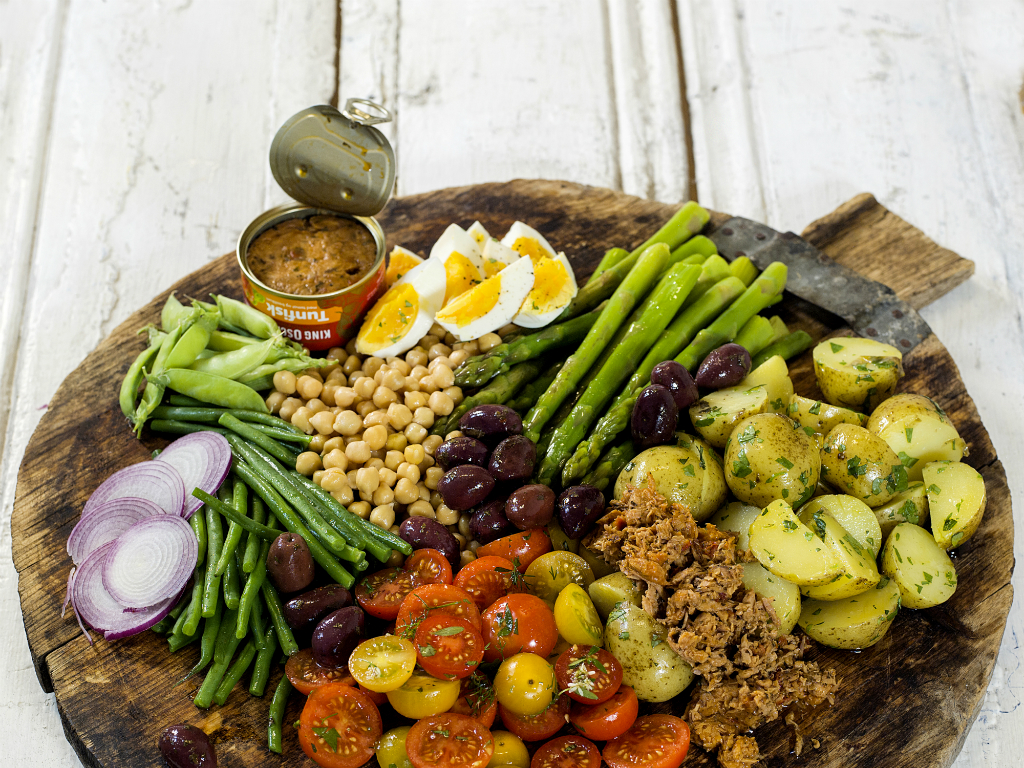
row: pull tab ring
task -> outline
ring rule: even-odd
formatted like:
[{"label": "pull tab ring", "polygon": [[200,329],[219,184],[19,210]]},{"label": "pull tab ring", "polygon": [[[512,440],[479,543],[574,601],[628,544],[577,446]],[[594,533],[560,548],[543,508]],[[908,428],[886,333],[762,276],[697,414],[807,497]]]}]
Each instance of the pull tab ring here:
[{"label": "pull tab ring", "polygon": [[393,121],[393,117],[388,109],[370,100],[361,98],[350,98],[346,101],[345,108],[341,111],[342,115],[356,123],[366,126]]}]

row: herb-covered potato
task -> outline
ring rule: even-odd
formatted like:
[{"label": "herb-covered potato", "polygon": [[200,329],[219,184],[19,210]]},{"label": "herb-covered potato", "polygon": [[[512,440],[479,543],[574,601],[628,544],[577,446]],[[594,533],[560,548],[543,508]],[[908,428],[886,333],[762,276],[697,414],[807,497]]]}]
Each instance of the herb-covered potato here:
[{"label": "herb-covered potato", "polygon": [[642,590],[638,583],[634,581],[620,571],[615,572],[598,579],[591,583],[587,588],[590,597],[602,619],[606,620],[616,604],[624,602],[638,607],[642,606]]},{"label": "herb-covered potato", "polygon": [[849,424],[839,424],[828,433],[820,453],[822,478],[830,485],[862,500],[872,508],[889,502],[896,494],[907,489],[908,481],[906,469],[898,457],[881,438],[862,427]]},{"label": "herb-covered potato", "polygon": [[869,414],[881,402],[892,395],[900,378],[904,375],[902,364],[902,354],[893,346],[869,339],[857,337],[837,337],[820,342],[812,352],[817,383],[829,403]]},{"label": "herb-covered potato", "polygon": [[882,553],[882,572],[895,581],[899,589],[904,606],[916,609],[932,607],[948,600],[957,588],[957,576],[955,567],[947,554],[924,528],[910,523],[901,523],[895,527],[887,540]]},{"label": "herb-covered potato", "polygon": [[931,461],[944,460],[957,461],[968,455],[967,446],[941,407],[928,397],[910,393],[902,393],[893,396],[881,403],[872,413],[866,427],[885,441],[906,467],[910,480],[921,480],[924,465]]},{"label": "herb-covered potato", "polygon": [[750,550],[761,564],[772,573],[800,586],[816,586],[830,583],[843,574],[843,565],[825,543],[797,518],[791,507],[785,501],[777,500],[768,505],[750,526]]},{"label": "herb-covered potato", "polygon": [[974,468],[958,462],[936,461],[924,466],[923,479],[928,499],[928,505],[931,512],[931,525],[935,543],[947,550],[959,546],[968,540],[976,531],[983,517],[987,500],[984,479]]},{"label": "herb-covered potato", "polygon": [[721,461],[713,449],[701,440],[689,437],[683,433],[676,433],[677,445],[657,446],[643,451],[630,461],[619,475],[614,487],[613,495],[615,499],[621,498],[627,484],[640,485],[647,482],[648,475],[653,477],[656,490],[668,500],[688,507],[696,520],[703,521],[721,506],[728,494]]},{"label": "herb-covered potato", "polygon": [[605,647],[623,665],[623,683],[633,688],[639,701],[660,702],[669,700],[687,688],[693,680],[692,668],[671,647],[666,640],[667,629],[652,618],[644,609],[627,603],[620,603],[609,614],[605,631]]},{"label": "herb-covered potato", "polygon": [[823,436],[827,434],[832,428],[841,423],[848,423],[866,427],[867,421],[867,416],[849,409],[794,394],[790,398],[787,415],[806,429]]},{"label": "herb-covered potato", "polygon": [[794,390],[784,358],[775,354],[753,370],[739,383],[738,387],[747,389],[760,385],[766,385],[769,400],[768,409],[776,413],[785,413]]},{"label": "herb-covered potato", "polygon": [[869,589],[878,583],[880,576],[876,567],[873,552],[869,549],[865,548],[827,513],[819,510],[800,515],[800,520],[818,536],[837,558],[842,566],[843,572],[841,576],[828,584],[817,586],[805,586],[801,590],[806,596],[814,599],[832,601],[854,596]]},{"label": "herb-covered potato", "polygon": [[825,646],[840,649],[851,650],[867,648],[876,643],[885,635],[898,612],[901,602],[901,593],[895,582],[883,576],[873,589],[852,598],[829,602],[810,599],[804,600],[798,624],[808,636]]},{"label": "herb-covered potato", "polygon": [[775,629],[777,637],[791,633],[799,618],[801,611],[801,602],[800,587],[770,572],[758,562],[742,563],[743,571],[742,581],[745,588],[756,593],[759,597],[772,599],[773,609],[780,623]]},{"label": "herb-covered potato", "polygon": [[923,526],[927,525],[929,514],[928,500],[924,483],[920,481],[909,483],[907,490],[897,494],[887,503],[872,510],[880,526],[883,538],[888,537],[894,527],[900,523],[907,522]]},{"label": "herb-covered potato", "polygon": [[797,511],[801,520],[808,524],[807,519],[816,512],[821,511],[828,514],[865,549],[870,550],[872,558],[877,557],[884,540],[879,523],[873,511],[867,504],[847,494],[816,496]]},{"label": "herb-covered potato", "polygon": [[768,396],[765,384],[749,388],[731,387],[713,391],[703,397],[689,409],[689,416],[696,431],[712,446],[720,449],[724,448],[735,424],[748,416],[765,412],[768,407]]},{"label": "herb-covered potato", "polygon": [[784,500],[797,507],[810,498],[818,481],[820,472],[820,456],[817,445],[794,421],[773,412],[751,416],[737,424],[726,446],[725,463],[725,479],[736,498],[743,502],[762,507],[777,499]]},{"label": "herb-covered potato", "polygon": [[740,502],[731,502],[720,509],[706,522],[710,525],[715,525],[719,530],[732,532],[736,534],[736,548],[742,550],[749,550],[749,529],[752,522],[762,511],[760,507],[744,504]]}]

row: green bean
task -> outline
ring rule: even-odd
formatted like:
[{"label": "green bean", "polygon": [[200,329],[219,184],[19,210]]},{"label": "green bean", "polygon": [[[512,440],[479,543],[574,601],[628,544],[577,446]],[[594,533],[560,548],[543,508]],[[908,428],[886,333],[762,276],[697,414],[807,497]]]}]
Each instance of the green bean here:
[{"label": "green bean", "polygon": [[278,649],[277,638],[274,628],[270,628],[264,635],[264,645],[257,655],[250,681],[249,690],[250,696],[262,697],[265,691],[269,676],[270,668]]},{"label": "green bean", "polygon": [[218,607],[213,616],[205,619],[200,648],[200,659],[181,682],[187,680],[204,669],[212,662],[215,647],[222,619],[222,610],[219,602]]},{"label": "green bean", "polygon": [[265,540],[273,540],[279,534],[267,526],[258,524],[249,518],[239,515],[232,506],[216,499],[197,487],[191,494],[206,504],[231,521],[236,522],[245,530]]},{"label": "green bean", "polygon": [[[215,569],[216,575],[223,575],[228,568],[229,562],[233,560],[238,546],[245,530],[236,521],[231,521],[220,556]],[[236,512],[243,516],[247,514],[247,487],[240,479],[234,478],[232,490],[232,504]]]},{"label": "green bean", "polygon": [[223,590],[225,603],[229,608],[237,610],[239,606],[240,598],[240,588],[239,569],[236,557],[230,557],[222,579]]},{"label": "green bean", "polygon": [[213,698],[230,664],[232,658],[240,642],[234,635],[235,612],[227,608],[222,618],[214,650],[214,662],[206,676],[193,701],[194,705],[201,708],[209,708]]},{"label": "green bean", "polygon": [[161,418],[191,422],[209,423],[215,424],[223,413],[228,413],[244,422],[263,425],[278,430],[296,434],[304,438],[312,439],[299,429],[288,422],[276,416],[262,412],[240,409],[231,409],[203,406],[175,406],[160,406],[153,410],[153,418]]},{"label": "green bean", "polygon": [[219,416],[218,423],[222,426],[231,430],[252,443],[258,446],[271,455],[287,464],[291,461],[292,467],[294,469],[294,462],[288,452],[284,451],[282,445],[253,427],[242,422],[230,414],[226,413]]},{"label": "green bean", "polygon": [[232,466],[232,471],[242,478],[267,504],[269,509],[289,532],[303,537],[315,561],[338,583],[349,589],[354,583],[354,578],[314,537],[299,517],[268,482],[243,461],[235,461]]},{"label": "green bean", "polygon": [[172,628],[174,626],[176,617],[173,617],[168,614],[156,624],[150,627],[150,631],[158,635],[163,635],[168,633]]},{"label": "green bean", "polygon": [[[251,610],[249,616],[249,624],[250,628],[255,635],[261,637],[267,632],[266,622],[263,613],[263,601],[260,599],[255,599],[252,603]],[[275,631],[272,626],[269,630]]]},{"label": "green bean", "polygon": [[283,614],[283,607],[277,592],[269,581],[265,580],[261,586],[261,591],[278,639],[280,646],[285,655],[290,656],[297,653],[299,649],[293,633],[286,621]]},{"label": "green bean", "polygon": [[119,403],[123,414],[131,421],[136,413],[136,403],[139,387],[143,379],[144,370],[160,351],[160,344],[151,344],[147,349],[143,350],[129,368],[122,382],[119,397]]},{"label": "green bean", "polygon": [[168,638],[169,651],[173,653],[199,640],[201,636],[197,633],[191,636],[182,633],[180,634],[171,634]]},{"label": "green bean", "polygon": [[200,400],[176,393],[171,393],[166,397],[167,401],[171,406],[192,407],[200,407],[204,405]]},{"label": "green bean", "polygon": [[261,396],[254,390],[233,380],[199,371],[181,368],[169,368],[164,371],[151,377],[152,380],[175,391],[211,404],[231,409],[235,408],[259,411],[269,414],[269,409]]},{"label": "green bean", "polygon": [[205,517],[199,509],[189,519],[189,523],[197,539],[198,545],[198,552],[197,567],[203,564],[207,553],[208,541]]},{"label": "green bean", "polygon": [[203,577],[203,569],[197,565],[195,570],[191,601],[188,609],[179,616],[180,621],[183,617],[182,630],[183,634],[191,637],[195,635],[197,631],[199,622],[202,617],[202,604],[204,580]]},{"label": "green bean", "polygon": [[[365,549],[382,563],[390,557],[390,551],[395,548],[407,555],[412,553],[411,545],[388,531],[384,531],[377,526],[362,519],[350,512],[325,490],[308,478],[297,472],[291,472],[291,477],[315,499],[320,502],[319,507],[325,511],[328,521],[336,520],[343,526],[346,532],[351,530],[352,536],[345,534],[352,545]],[[373,535],[376,530],[387,535],[378,538]],[[367,530],[370,526],[373,530]]]},{"label": "green bean", "polygon": [[266,562],[269,549],[269,544],[265,541],[261,546],[259,558],[254,569],[246,581],[238,608],[238,616],[236,626],[236,637],[244,638],[248,630],[250,612],[254,602],[258,597],[260,589],[266,578]]},{"label": "green bean", "polygon": [[[261,539],[253,533],[249,533],[244,553],[242,565],[242,569],[244,573],[252,573],[257,563],[260,553]],[[266,508],[262,500],[258,496],[254,496],[252,500],[252,505],[253,509],[252,516],[253,521],[260,524],[264,524],[267,517],[266,512]]]},{"label": "green bean", "polygon": [[215,432],[221,434],[226,434],[227,430],[209,425],[204,424],[163,419],[152,419],[149,423],[150,429],[154,431],[169,434],[184,435],[199,432]]},{"label": "green bean", "polygon": [[177,603],[162,620],[150,629],[158,634],[168,633],[173,626],[178,626],[177,621],[189,606],[191,602],[191,592],[187,593],[183,592]]},{"label": "green bean", "polygon": [[193,601],[194,589],[189,593],[184,610],[172,621],[172,625],[169,634],[183,634],[183,626],[191,614],[191,609]]},{"label": "green bean", "polygon": [[[257,423],[253,423],[251,426],[274,440],[285,443],[290,442],[300,443],[304,447],[309,445],[314,440],[312,436],[301,433],[292,432]],[[294,449],[290,446],[284,444],[283,448],[291,454]],[[294,460],[289,456],[289,464],[293,464]]]},{"label": "green bean", "polygon": [[275,343],[275,339],[271,338],[257,344],[247,346],[234,351],[217,353],[211,357],[194,361],[190,366],[193,370],[197,370],[226,377],[230,379],[236,379],[263,364]]},{"label": "green bean", "polygon": [[261,339],[267,339],[280,335],[280,330],[277,324],[272,318],[240,301],[223,296],[217,295],[214,299],[222,317],[226,323],[237,327]]},{"label": "green bean", "polygon": [[287,703],[292,687],[287,676],[282,675],[273,695],[269,709],[268,738],[268,749],[278,754],[282,754],[282,741],[283,737],[282,724]]},{"label": "green bean", "polygon": [[242,648],[237,657],[224,676],[213,697],[213,703],[221,706],[225,704],[232,690],[252,663],[256,656],[257,650],[254,642],[250,639]]},{"label": "green bean", "polygon": [[220,594],[220,576],[216,575],[215,568],[223,546],[223,529],[220,515],[212,503],[218,501],[212,497],[208,498],[204,507],[208,539],[208,548],[202,597],[202,615],[207,618],[215,614]]}]

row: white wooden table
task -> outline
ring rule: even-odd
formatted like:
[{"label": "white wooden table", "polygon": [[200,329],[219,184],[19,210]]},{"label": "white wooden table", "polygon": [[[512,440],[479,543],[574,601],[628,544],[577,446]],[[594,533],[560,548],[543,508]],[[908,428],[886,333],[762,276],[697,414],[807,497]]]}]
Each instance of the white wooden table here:
[{"label": "white wooden table", "polygon": [[[862,190],[977,265],[975,277],[922,313],[954,356],[1002,460],[1018,505],[1024,498],[1024,399],[1019,388],[1024,377],[1024,5],[1018,0],[865,0],[844,5],[813,0],[506,0],[347,0],[311,2],[276,0],[10,0],[0,3],[0,434],[3,448],[0,484],[0,732],[5,733],[4,766],[77,766],[78,760],[64,739],[53,696],[41,693],[29,660],[10,555],[10,519],[17,469],[30,434],[59,383],[131,311],[177,279],[231,249],[251,217],[283,198],[268,172],[266,152],[275,129],[294,110],[336,97],[378,98],[398,116],[387,129],[398,154],[398,194],[515,177],[559,178],[614,188],[668,202],[694,195],[707,206],[796,230]],[[1024,611],[1016,601],[986,700],[956,766],[1020,765],[1024,751],[1024,674],[1019,667]],[[1024,514],[1018,513],[1017,548],[1024,542]]]}]

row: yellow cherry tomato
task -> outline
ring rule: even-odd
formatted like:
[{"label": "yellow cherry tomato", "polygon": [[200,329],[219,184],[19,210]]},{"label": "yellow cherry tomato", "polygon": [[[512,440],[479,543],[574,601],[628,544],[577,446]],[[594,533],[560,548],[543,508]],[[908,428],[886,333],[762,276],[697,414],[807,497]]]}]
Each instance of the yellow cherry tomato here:
[{"label": "yellow cherry tomato", "polygon": [[556,626],[560,635],[571,644],[603,646],[604,627],[593,603],[585,590],[576,584],[570,584],[563,589],[555,602],[554,613]]},{"label": "yellow cherry tomato", "polygon": [[399,688],[386,692],[390,705],[402,716],[416,720],[449,711],[460,696],[461,680],[443,681],[423,674],[414,674]]},{"label": "yellow cherry tomato", "polygon": [[494,753],[486,768],[499,768],[499,766],[514,766],[514,768],[530,768],[530,755],[522,739],[507,731],[496,730],[491,733],[494,741]]},{"label": "yellow cherry tomato", "polygon": [[552,551],[538,557],[529,565],[525,573],[526,582],[531,592],[549,604],[553,603],[561,591],[568,585],[574,583],[579,585],[585,589],[595,580],[593,570],[581,556],[568,551]]},{"label": "yellow cherry tomato", "polygon": [[544,711],[552,700],[556,685],[553,668],[544,657],[531,653],[519,653],[503,661],[494,679],[494,685],[498,702],[514,713],[526,716],[536,715]]},{"label": "yellow cherry tomato", "polygon": [[365,640],[354,649],[349,660],[349,671],[359,684],[371,691],[385,693],[401,687],[411,676],[415,668],[417,656],[415,646],[407,639],[391,635],[386,635]]},{"label": "yellow cherry tomato", "polygon": [[390,730],[382,735],[377,743],[376,750],[377,763],[386,768],[414,768],[407,755],[406,746],[406,739],[410,726],[402,726]]}]

